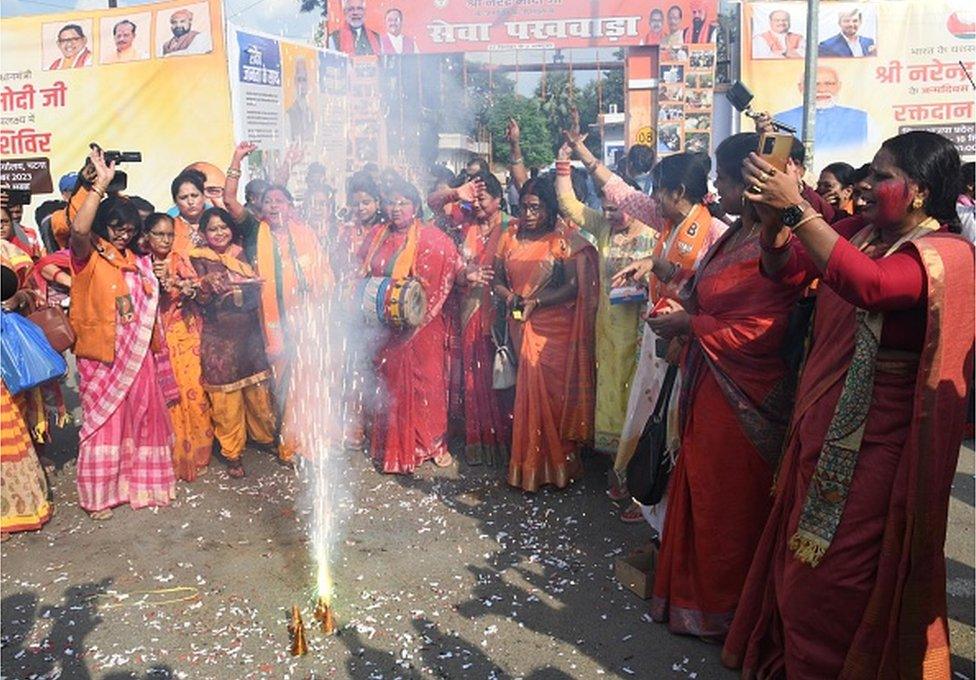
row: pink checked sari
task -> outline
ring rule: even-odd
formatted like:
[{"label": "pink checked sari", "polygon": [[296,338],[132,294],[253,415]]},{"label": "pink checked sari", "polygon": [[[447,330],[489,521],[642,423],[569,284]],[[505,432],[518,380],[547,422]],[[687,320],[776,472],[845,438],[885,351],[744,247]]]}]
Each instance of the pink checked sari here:
[{"label": "pink checked sari", "polygon": [[77,481],[80,506],[87,511],[94,512],[128,503],[134,508],[168,504],[175,496],[175,479],[172,463],[172,447],[173,435],[167,409],[167,397],[178,396],[166,349],[154,354],[150,347],[154,327],[158,320],[159,288],[147,259],[141,257],[137,262],[138,271],[123,271],[133,307],[131,320],[117,323],[115,358],[112,364],[84,358],[77,359],[83,415],[80,436]]}]

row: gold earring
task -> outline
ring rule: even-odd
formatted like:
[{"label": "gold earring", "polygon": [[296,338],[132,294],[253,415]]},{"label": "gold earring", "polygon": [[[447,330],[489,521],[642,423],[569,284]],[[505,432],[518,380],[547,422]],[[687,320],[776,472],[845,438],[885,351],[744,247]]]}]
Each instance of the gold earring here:
[{"label": "gold earring", "polygon": [[917,210],[923,207],[924,203],[924,199],[920,195],[916,195],[912,201],[912,205],[913,209]]}]

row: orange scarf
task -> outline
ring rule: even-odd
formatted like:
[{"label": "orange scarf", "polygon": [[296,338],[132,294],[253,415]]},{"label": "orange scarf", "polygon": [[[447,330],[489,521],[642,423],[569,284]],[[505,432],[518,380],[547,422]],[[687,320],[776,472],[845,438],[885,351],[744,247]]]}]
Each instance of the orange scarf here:
[{"label": "orange scarf", "polygon": [[[396,256],[393,261],[386,266],[386,275],[396,280],[403,280],[412,275],[419,238],[420,221],[416,218],[407,229],[406,241],[401,251]],[[387,238],[392,233],[391,224],[377,231],[373,238],[364,262],[364,276],[370,276],[372,261],[379,249]]]},{"label": "orange scarf", "polygon": [[259,227],[257,239],[257,273],[268,283],[261,288],[261,303],[267,351],[271,358],[283,354],[285,339],[281,316],[282,310],[286,313],[304,302],[321,297],[333,282],[332,272],[315,233],[305,225],[291,219],[283,229],[273,231],[267,222],[262,221]]},{"label": "orange scarf", "polygon": [[[705,205],[697,204],[677,226],[669,225],[656,242],[653,253],[657,258],[662,256],[667,260],[687,270],[692,270],[711,227],[711,215]],[[651,301],[657,301],[662,296],[665,286],[653,275],[650,282]]]}]

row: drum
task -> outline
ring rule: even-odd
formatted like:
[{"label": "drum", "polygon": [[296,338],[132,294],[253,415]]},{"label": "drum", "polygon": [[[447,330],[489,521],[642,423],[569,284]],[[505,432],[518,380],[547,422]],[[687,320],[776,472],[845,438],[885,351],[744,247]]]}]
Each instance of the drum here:
[{"label": "drum", "polygon": [[391,326],[399,329],[416,327],[420,325],[427,311],[427,301],[426,294],[420,281],[414,278],[408,278],[402,280],[394,281],[390,287],[387,295],[386,314],[387,323]]},{"label": "drum", "polygon": [[357,299],[366,325],[373,327],[384,325],[398,330],[420,326],[427,311],[427,301],[426,294],[419,280],[412,278],[397,280],[387,277],[368,277],[359,282]]},{"label": "drum", "polygon": [[359,293],[357,297],[362,315],[366,325],[372,327],[386,325],[386,302],[387,292],[392,282],[390,277],[369,277],[361,280],[359,287]]}]

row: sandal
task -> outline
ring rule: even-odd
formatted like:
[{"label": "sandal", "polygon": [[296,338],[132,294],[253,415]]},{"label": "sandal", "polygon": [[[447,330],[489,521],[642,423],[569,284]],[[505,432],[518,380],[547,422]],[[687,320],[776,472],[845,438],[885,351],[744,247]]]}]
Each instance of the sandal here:
[{"label": "sandal", "polygon": [[227,473],[230,478],[243,478],[246,474],[241,460],[238,458],[234,459],[228,460],[227,467]]},{"label": "sandal", "polygon": [[621,482],[615,470],[611,468],[608,472],[608,485],[607,493],[610,499],[614,501],[621,501],[629,499],[630,495],[625,482]]},{"label": "sandal", "polygon": [[99,511],[89,512],[89,515],[92,520],[99,521],[104,521],[112,518],[113,514],[112,509],[104,509]]},{"label": "sandal", "polygon": [[433,458],[433,461],[436,466],[440,468],[445,468],[450,467],[453,463],[453,455],[449,452],[445,452],[438,455]]},{"label": "sandal", "polygon": [[197,467],[197,476],[200,477],[205,476],[209,471],[209,467],[206,465],[202,466]]},{"label": "sandal", "polygon": [[632,503],[620,513],[620,520],[625,523],[641,523],[645,521],[640,505],[636,503]]}]

